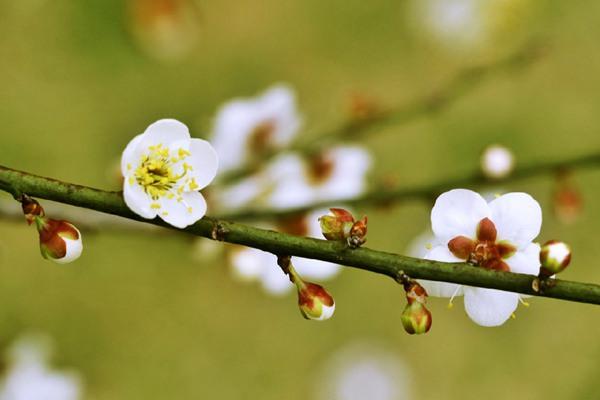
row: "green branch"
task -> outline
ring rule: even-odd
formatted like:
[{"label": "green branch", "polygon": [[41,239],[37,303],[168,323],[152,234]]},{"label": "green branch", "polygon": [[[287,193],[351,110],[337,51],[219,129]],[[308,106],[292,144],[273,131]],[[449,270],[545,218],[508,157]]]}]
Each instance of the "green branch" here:
[{"label": "green branch", "polygon": [[[206,217],[184,230],[190,234],[247,246],[263,250],[278,255],[289,255],[324,260],[385,275],[395,279],[403,272],[414,278],[448,282],[495,289],[593,304],[600,304],[600,286],[594,284],[557,280],[554,286],[546,289],[543,293],[536,293],[532,288],[533,276],[514,273],[492,271],[459,263],[446,263],[423,260],[365,248],[349,249],[340,243],[301,237],[256,228],[241,224]],[[94,210],[173,229],[160,220],[145,220],[130,211],[125,204],[121,192],[112,192],[63,182],[30,174],[0,166],[0,189],[10,193],[16,198],[25,193],[30,196]]]},{"label": "green branch", "polygon": [[322,208],[329,208],[333,204],[351,207],[361,207],[387,204],[416,199],[434,199],[443,192],[454,188],[473,188],[488,184],[502,184],[549,173],[554,173],[566,169],[573,169],[600,166],[600,153],[594,153],[561,160],[547,161],[518,168],[505,178],[490,180],[478,170],[461,178],[408,188],[391,189],[378,189],[372,190],[360,196],[348,199],[322,201],[294,208],[279,210],[259,208],[239,210],[218,216],[223,219],[239,221],[246,220],[262,220],[287,217],[303,214],[311,210]]}]

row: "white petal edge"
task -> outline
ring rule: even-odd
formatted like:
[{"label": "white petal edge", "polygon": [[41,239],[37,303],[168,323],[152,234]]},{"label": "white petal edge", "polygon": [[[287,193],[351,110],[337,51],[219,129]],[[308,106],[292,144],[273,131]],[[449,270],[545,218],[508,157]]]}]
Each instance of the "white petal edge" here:
[{"label": "white petal edge", "polygon": [[500,326],[506,322],[517,308],[519,295],[515,293],[497,290],[472,287],[464,287],[464,302],[465,310],[469,317],[476,323],[481,326],[488,327]]},{"label": "white petal edge", "polygon": [[322,307],[322,311],[321,315],[317,318],[310,318],[317,321],[322,321],[330,319],[333,315],[335,310],[335,303],[330,306],[324,305],[323,303]]},{"label": "white petal edge", "polygon": [[61,237],[65,241],[66,247],[66,253],[64,257],[58,259],[50,258],[54,261],[59,264],[66,264],[76,260],[81,256],[83,248],[81,233],[75,228],[77,230],[79,237],[77,240]]},{"label": "white petal edge", "polygon": [[294,285],[289,280],[289,279],[277,265],[274,258],[264,269],[261,277],[260,278],[263,290],[272,296],[282,296],[290,292]]},{"label": "white petal edge", "polygon": [[197,139],[193,138],[190,142],[189,150],[192,155],[185,160],[193,167],[191,173],[200,189],[205,187],[216,177],[219,162],[217,153],[209,142],[201,139]]},{"label": "white petal edge", "polygon": [[190,140],[190,135],[187,126],[179,121],[174,119],[162,119],[153,123],[145,130],[143,140],[143,146],[147,146],[161,144],[168,146],[170,143],[181,140]]},{"label": "white petal edge", "polygon": [[233,249],[230,255],[230,262],[234,275],[242,280],[251,281],[259,278],[263,272],[263,271],[268,265],[265,261],[264,253],[260,250],[251,248],[242,247]]},{"label": "white petal edge", "polygon": [[130,177],[126,176],[124,182],[123,196],[126,204],[133,212],[146,219],[152,219],[156,217],[157,213],[155,210],[150,207],[151,203],[151,199],[137,182],[134,178],[132,183],[128,182]]},{"label": "white petal edge", "polygon": [[140,162],[140,159],[142,152],[140,144],[143,139],[143,134],[139,134],[132,139],[128,144],[122,154],[121,161],[121,172],[124,177],[128,175],[135,170]]},{"label": "white petal edge", "polygon": [[444,243],[446,243],[457,236],[465,236],[470,238],[474,238],[476,234],[477,225],[483,218],[490,217],[490,210],[486,201],[477,193],[470,190],[462,189],[454,189],[440,195],[437,199],[431,213],[432,230],[437,239]]},{"label": "white petal edge", "polygon": [[509,266],[511,272],[535,275],[539,274],[540,264],[539,256],[540,252],[540,245],[536,243],[530,243],[524,250],[518,250],[514,255],[504,260]]},{"label": "white petal edge", "polygon": [[540,231],[542,223],[542,211],[539,203],[528,194],[524,193],[509,193],[503,195],[489,203],[492,219],[496,227],[498,240],[506,240],[522,249],[529,245],[538,235]]},{"label": "white petal edge", "polygon": [[185,192],[181,195],[183,199],[178,202],[177,197],[170,199],[163,197],[159,200],[161,207],[158,211],[158,214],[164,221],[173,226],[182,229],[193,224],[202,218],[205,214],[207,209],[207,205],[203,196],[198,192]]},{"label": "white petal edge", "polygon": [[[452,283],[424,280],[419,280],[419,282],[426,290],[429,296],[436,297],[444,297],[446,298],[455,296],[459,296],[463,294],[463,289],[462,285]],[[425,259],[444,262],[463,262],[463,261],[454,256],[449,250],[446,245],[438,245],[426,253],[423,258]]]}]

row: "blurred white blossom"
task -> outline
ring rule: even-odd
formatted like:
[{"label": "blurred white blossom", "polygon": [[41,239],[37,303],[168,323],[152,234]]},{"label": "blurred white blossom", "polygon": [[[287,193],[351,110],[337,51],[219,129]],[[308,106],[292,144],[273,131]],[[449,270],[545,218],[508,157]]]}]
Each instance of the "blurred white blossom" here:
[{"label": "blurred white blossom", "polygon": [[270,151],[281,150],[291,142],[301,126],[302,119],[297,109],[295,94],[290,87],[280,84],[270,88],[255,98],[243,98],[235,99],[223,105],[218,111],[216,116],[211,140],[220,158],[220,171],[223,172],[243,166],[254,156],[258,156]]},{"label": "blurred white blossom", "polygon": [[363,343],[356,343],[343,348],[336,353],[317,370],[318,376],[315,387],[316,396],[318,400],[406,400],[413,398],[410,385],[410,372],[401,358],[395,355],[393,351],[369,344]]},{"label": "blurred white blossom", "polygon": [[485,176],[489,178],[498,179],[508,176],[513,170],[515,163],[514,155],[507,147],[495,144],[485,148],[481,156],[480,162],[482,171]]},{"label": "blurred white blossom", "polygon": [[51,347],[46,338],[32,337],[23,337],[11,347],[8,354],[10,361],[8,370],[0,384],[0,400],[77,400],[81,398],[82,386],[79,378],[75,373],[68,371],[57,371],[48,366],[48,359],[51,355]]},{"label": "blurred white blossom", "polygon": [[[284,295],[291,291],[294,286],[278,265],[276,257],[270,253],[253,248],[241,247],[236,247],[231,252],[229,257],[234,276],[244,281],[258,281],[266,292],[273,295]],[[319,260],[293,257],[292,262],[296,270],[302,278],[321,281],[331,279],[341,271],[341,265]],[[300,229],[294,228],[294,233],[313,238],[322,238],[320,227],[318,220],[319,216],[323,215],[323,210],[318,210],[310,213],[295,224],[301,225]]]}]

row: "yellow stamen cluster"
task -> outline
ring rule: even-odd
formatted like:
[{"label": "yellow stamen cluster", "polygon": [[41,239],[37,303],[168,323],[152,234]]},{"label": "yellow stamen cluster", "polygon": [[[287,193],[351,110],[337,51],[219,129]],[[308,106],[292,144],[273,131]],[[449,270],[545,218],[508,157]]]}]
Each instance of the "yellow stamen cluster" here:
[{"label": "yellow stamen cluster", "polygon": [[129,179],[129,182],[132,186],[136,181],[155,202],[150,206],[155,209],[160,209],[160,204],[156,202],[159,198],[164,197],[172,199],[177,195],[178,202],[182,200],[181,194],[185,191],[184,185],[188,185],[190,190],[194,190],[199,187],[194,178],[189,178],[183,179],[194,167],[184,162],[183,165],[183,172],[178,175],[173,172],[173,165],[184,160],[190,155],[190,152],[184,149],[179,148],[176,155],[171,155],[168,147],[167,148],[160,144],[148,147],[148,152],[141,157],[139,165],[135,171],[134,176]]}]

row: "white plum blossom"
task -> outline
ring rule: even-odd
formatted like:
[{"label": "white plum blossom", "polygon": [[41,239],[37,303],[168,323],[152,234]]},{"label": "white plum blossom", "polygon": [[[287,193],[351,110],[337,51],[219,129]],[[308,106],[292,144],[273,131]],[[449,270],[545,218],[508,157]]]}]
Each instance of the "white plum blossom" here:
[{"label": "white plum blossom", "polygon": [[8,370],[0,385],[0,400],[77,400],[81,398],[81,382],[77,375],[71,372],[55,371],[47,366],[47,359],[49,355],[49,349],[44,348],[43,344],[36,339],[30,338],[25,338],[16,343],[11,349],[11,362]]},{"label": "white plum blossom", "polygon": [[268,168],[267,175],[274,183],[274,187],[267,200],[268,204],[277,209],[293,208],[314,202],[344,200],[358,196],[367,189],[367,173],[372,163],[371,155],[364,148],[357,146],[336,146],[325,151],[310,160],[306,161],[297,154],[286,154],[277,158]]},{"label": "white plum blossom", "polygon": [[296,153],[284,153],[278,156],[260,172],[216,192],[215,197],[218,201],[219,206],[228,209],[237,209],[252,203],[254,208],[258,205],[280,209],[299,207],[316,202],[347,200],[364,193],[368,187],[367,174],[372,164],[372,157],[367,150],[359,146],[340,145],[331,148],[308,160]]},{"label": "white plum blossom", "polygon": [[[487,203],[483,197],[472,191],[464,189],[454,189],[439,196],[431,212],[432,229],[435,239],[430,249],[423,258],[445,262],[468,262],[476,267],[535,275],[539,272],[540,263],[539,258],[540,246],[533,241],[539,233],[542,222],[542,213],[538,202],[526,193],[511,193],[505,194]],[[513,313],[518,306],[519,294],[491,289],[478,288],[448,283],[422,281],[423,285],[430,296],[449,297],[464,295],[464,303],[466,312],[473,321],[482,326],[498,326],[504,323]]]},{"label": "white plum blossom", "polygon": [[215,119],[212,138],[211,142],[219,155],[221,172],[237,168],[248,162],[252,155],[260,154],[265,151],[271,151],[281,149],[288,145],[297,133],[302,123],[302,119],[297,109],[295,95],[290,87],[280,84],[274,86],[255,98],[247,98],[235,99],[223,105],[219,110]]},{"label": "white plum blossom", "polygon": [[507,148],[500,145],[489,145],[483,152],[481,158],[481,168],[484,175],[490,178],[497,179],[503,178],[507,176],[512,172],[515,163],[513,153]]},{"label": "white plum blossom", "polygon": [[121,170],[124,177],[123,189],[124,199],[128,207],[134,212],[144,218],[151,219],[158,216],[171,225],[180,228],[184,228],[196,222],[205,215],[207,207],[206,201],[199,190],[207,186],[215,177],[218,166],[217,155],[210,143],[201,139],[191,138],[187,127],[181,122],[171,119],[162,119],[149,126],[144,133],[137,136],[128,144],[122,155]]},{"label": "white plum blossom", "polygon": [[[242,280],[249,281],[259,281],[265,292],[275,296],[281,296],[290,292],[295,287],[277,264],[277,259],[273,254],[252,248],[241,247],[233,250],[230,255],[230,260],[234,275]],[[321,281],[331,279],[341,271],[340,265],[324,261],[299,257],[293,257],[293,264],[296,270],[302,278]],[[316,238],[322,238],[320,227],[318,220],[325,210],[317,210],[304,217],[302,223],[306,223],[306,232],[301,232],[306,236]]]}]

